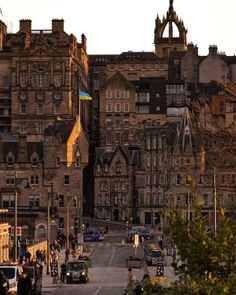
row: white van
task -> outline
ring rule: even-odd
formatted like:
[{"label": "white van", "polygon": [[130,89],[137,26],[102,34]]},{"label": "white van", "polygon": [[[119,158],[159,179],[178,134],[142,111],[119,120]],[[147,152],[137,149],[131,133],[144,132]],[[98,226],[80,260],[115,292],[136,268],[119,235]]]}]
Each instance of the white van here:
[{"label": "white van", "polygon": [[23,271],[23,268],[20,266],[16,264],[12,263],[1,263],[0,266],[0,270],[4,272],[5,276],[8,278],[9,282],[9,288],[8,295],[13,295],[17,294],[17,283],[19,278]]}]

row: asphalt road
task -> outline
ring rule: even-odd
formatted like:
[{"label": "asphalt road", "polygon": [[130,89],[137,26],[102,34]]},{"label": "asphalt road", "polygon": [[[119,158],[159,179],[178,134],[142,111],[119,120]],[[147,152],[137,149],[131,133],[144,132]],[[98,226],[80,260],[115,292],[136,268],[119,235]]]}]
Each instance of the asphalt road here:
[{"label": "asphalt road", "polygon": [[[127,279],[127,269],[125,265],[126,258],[134,254],[134,248],[129,244],[121,247],[121,237],[111,237],[107,236],[102,242],[90,243],[96,250],[92,256],[92,266],[89,270],[89,282],[86,284],[64,284],[58,289],[49,294],[56,295],[66,294],[73,295],[107,295],[105,294],[119,295],[123,294],[124,289],[126,285]],[[134,268],[133,272],[136,273],[138,279],[141,279],[142,274],[140,269],[135,270]],[[143,255],[143,250],[141,247],[138,251],[138,255]]]}]

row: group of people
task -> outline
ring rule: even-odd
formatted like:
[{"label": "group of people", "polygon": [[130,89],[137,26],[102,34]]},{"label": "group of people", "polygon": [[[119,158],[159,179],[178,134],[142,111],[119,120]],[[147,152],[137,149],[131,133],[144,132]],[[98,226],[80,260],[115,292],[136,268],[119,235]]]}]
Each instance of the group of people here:
[{"label": "group of people", "polygon": [[144,274],[141,282],[139,284],[138,281],[137,281],[135,276],[132,272],[132,268],[128,268],[127,280],[127,284],[126,289],[128,291],[132,291],[135,295],[139,295],[143,294],[143,288],[147,283],[150,277],[149,273],[147,268],[144,268]]}]

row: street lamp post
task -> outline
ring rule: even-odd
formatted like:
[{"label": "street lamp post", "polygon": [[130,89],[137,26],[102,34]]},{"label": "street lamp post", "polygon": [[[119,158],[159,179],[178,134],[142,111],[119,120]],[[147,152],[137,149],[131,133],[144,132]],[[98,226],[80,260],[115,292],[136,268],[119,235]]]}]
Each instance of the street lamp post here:
[{"label": "street lamp post", "polygon": [[[16,173],[15,175],[15,179],[14,180],[15,184],[14,193],[14,240],[13,244],[14,252],[14,260],[16,263],[18,256],[18,250],[17,235],[18,217],[18,208],[17,210],[18,202],[18,193],[17,180],[28,180],[28,177],[17,177]],[[26,186],[24,187],[27,188],[31,188],[29,181],[28,181]]]},{"label": "street lamp post", "polygon": [[[45,187],[50,187],[51,189],[49,193],[48,192],[47,207],[47,269],[46,274],[49,275],[50,273],[50,240],[51,230],[51,226],[50,221],[51,223],[50,212],[50,201],[53,196],[53,183],[51,183],[51,184],[47,186],[48,185],[42,185]],[[51,198],[49,197],[51,196]]]}]

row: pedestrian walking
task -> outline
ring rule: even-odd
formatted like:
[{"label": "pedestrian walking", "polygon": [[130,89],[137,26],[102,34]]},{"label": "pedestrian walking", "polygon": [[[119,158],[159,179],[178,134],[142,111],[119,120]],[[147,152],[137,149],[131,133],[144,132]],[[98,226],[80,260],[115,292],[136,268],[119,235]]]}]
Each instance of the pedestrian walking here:
[{"label": "pedestrian walking", "polygon": [[126,289],[129,290],[133,290],[134,288],[134,276],[132,272],[132,268],[128,268],[127,281],[127,285]]},{"label": "pedestrian walking", "polygon": [[17,294],[20,295],[31,295],[32,285],[31,279],[30,278],[27,272],[25,271],[24,271],[18,281],[17,288]]},{"label": "pedestrian walking", "polygon": [[8,293],[9,287],[9,283],[8,279],[5,275],[3,271],[0,271],[0,294],[2,295],[6,295]]},{"label": "pedestrian walking", "polygon": [[65,282],[66,272],[66,265],[67,264],[63,263],[61,265],[61,282],[65,283],[63,282]]}]

